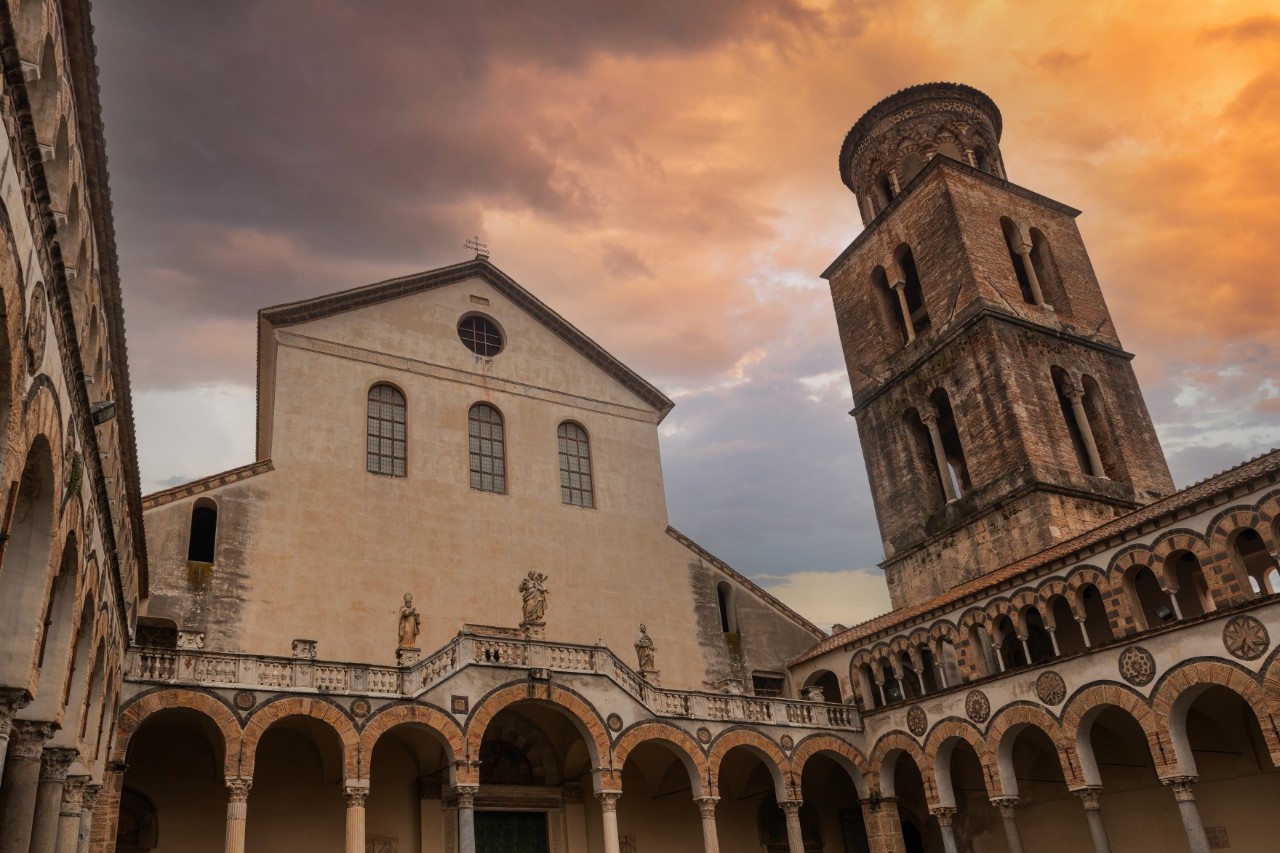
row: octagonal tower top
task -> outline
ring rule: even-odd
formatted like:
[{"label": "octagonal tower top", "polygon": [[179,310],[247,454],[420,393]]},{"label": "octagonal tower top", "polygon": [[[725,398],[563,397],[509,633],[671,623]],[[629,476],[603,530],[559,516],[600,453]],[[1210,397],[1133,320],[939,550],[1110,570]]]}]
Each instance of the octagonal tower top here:
[{"label": "octagonal tower top", "polygon": [[839,156],[842,181],[857,195],[864,224],[868,224],[898,195],[935,155],[944,155],[1004,179],[1005,173],[998,145],[1002,127],[1001,113],[989,96],[970,86],[952,83],[927,83],[906,88],[878,102],[859,119],[846,136]]}]

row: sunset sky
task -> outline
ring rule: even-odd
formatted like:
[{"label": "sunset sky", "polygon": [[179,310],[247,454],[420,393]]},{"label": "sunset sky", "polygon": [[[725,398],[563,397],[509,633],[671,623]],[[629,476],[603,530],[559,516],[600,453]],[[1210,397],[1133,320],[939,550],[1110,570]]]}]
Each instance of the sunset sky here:
[{"label": "sunset sky", "polygon": [[878,542],[828,290],[818,274],[862,228],[854,198],[840,182],[836,158],[846,130],[874,102],[909,84],[938,80],[965,82],[988,93],[1004,112],[1003,154],[1010,180],[1085,211],[1079,222],[1125,347],[1130,350],[1177,484],[1182,487],[1280,443],[1280,240],[1280,20],[1273,2],[788,2],[784,0],[564,0],[533,3],[289,0],[262,2],[132,0],[95,4],[94,18],[145,492],[252,461],[256,309],[467,259],[462,241],[478,233],[498,266],[677,401],[661,432],[671,523],[823,625],[856,621],[886,609]]}]

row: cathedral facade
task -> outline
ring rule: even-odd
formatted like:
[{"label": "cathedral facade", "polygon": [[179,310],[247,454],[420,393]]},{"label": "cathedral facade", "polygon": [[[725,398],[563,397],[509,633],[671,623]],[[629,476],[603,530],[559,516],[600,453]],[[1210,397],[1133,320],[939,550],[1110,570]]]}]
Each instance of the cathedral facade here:
[{"label": "cathedral facade", "polygon": [[875,104],[852,128],[840,153],[840,177],[856,196],[865,227],[827,270],[884,548],[893,611],[856,627],[821,630],[669,524],[657,432],[673,401],[480,254],[468,262],[259,311],[256,458],[247,465],[140,497],[88,12],[77,0],[12,0],[0,5],[6,145],[0,196],[6,215],[3,470],[8,496],[0,558],[0,853],[95,851],[617,853],[1014,851],[1271,849],[1267,804],[1280,793],[1280,666],[1270,632],[1280,631],[1280,453],[1263,456],[1178,492],[1074,220],[1079,211],[1010,182],[1000,149],[1001,113],[984,93],[953,83],[912,87]]}]

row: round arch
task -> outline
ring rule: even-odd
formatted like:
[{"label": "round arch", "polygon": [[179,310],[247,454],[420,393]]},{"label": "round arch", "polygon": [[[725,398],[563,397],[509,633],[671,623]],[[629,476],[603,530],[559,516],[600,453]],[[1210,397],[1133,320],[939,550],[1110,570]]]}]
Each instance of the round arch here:
[{"label": "round arch", "polygon": [[895,796],[894,773],[896,763],[904,754],[911,758],[920,774],[924,784],[927,802],[934,802],[936,798],[936,788],[932,775],[928,770],[924,753],[918,743],[912,738],[900,731],[892,731],[881,738],[872,749],[869,762],[875,782],[881,795],[885,797]]},{"label": "round arch", "polygon": [[789,763],[779,745],[759,732],[744,728],[731,728],[721,733],[712,743],[708,753],[708,790],[717,796],[720,789],[719,777],[721,766],[726,755],[734,749],[742,748],[751,752],[761,759],[774,781],[776,798],[780,802],[791,798],[792,786],[786,772],[789,768]]},{"label": "round arch", "polygon": [[1272,704],[1264,690],[1250,673],[1232,665],[1215,661],[1196,661],[1186,663],[1173,669],[1162,678],[1152,696],[1151,708],[1169,734],[1173,749],[1170,766],[1176,768],[1179,775],[1196,775],[1195,759],[1188,741],[1186,726],[1188,710],[1196,698],[1211,686],[1221,686],[1237,694],[1253,712],[1259,723],[1271,760],[1280,766],[1280,739],[1274,727],[1266,724],[1272,717]]},{"label": "round arch", "polygon": [[1063,711],[1062,728],[1067,742],[1074,744],[1079,764],[1079,773],[1083,785],[1101,785],[1101,777],[1092,745],[1091,736],[1093,724],[1102,711],[1112,707],[1122,711],[1138,723],[1147,740],[1148,749],[1158,774],[1163,775],[1172,756],[1168,754],[1156,716],[1143,698],[1128,687],[1113,682],[1088,686],[1071,697]]},{"label": "round arch", "polygon": [[796,745],[791,757],[791,775],[797,787],[802,779],[805,766],[812,757],[819,755],[825,755],[843,768],[851,778],[860,798],[865,798],[869,796],[870,765],[867,760],[857,749],[832,735],[816,734],[806,738]]},{"label": "round arch", "polygon": [[242,778],[252,778],[258,744],[266,730],[276,722],[292,716],[301,716],[316,719],[328,725],[340,740],[344,775],[346,779],[360,779],[360,752],[359,737],[351,721],[343,710],[337,706],[321,699],[306,697],[285,697],[268,703],[256,711],[244,725],[239,773]]},{"label": "round arch", "polygon": [[977,727],[967,721],[951,718],[938,723],[929,734],[924,745],[925,762],[933,774],[938,806],[955,807],[955,794],[952,783],[951,762],[953,751],[960,742],[967,743],[977,756],[982,772],[985,790],[989,798],[993,793],[996,785],[995,772],[988,747]]},{"label": "round arch", "polygon": [[1066,747],[1066,743],[1061,727],[1048,712],[1038,706],[1029,704],[1020,704],[1007,707],[999,713],[990,725],[987,735],[988,752],[995,758],[1000,794],[1007,796],[1017,796],[1019,792],[1013,762],[1013,746],[1019,732],[1029,726],[1038,729],[1047,735],[1054,747],[1066,783],[1069,788],[1078,786],[1078,769],[1071,753]]},{"label": "round arch", "polygon": [[465,753],[466,746],[461,726],[449,715],[434,706],[415,703],[401,703],[381,709],[368,720],[360,733],[358,747],[360,779],[371,780],[373,751],[378,740],[392,728],[405,725],[427,730],[440,739],[451,764],[451,782],[470,781],[452,777],[462,775],[467,771],[460,771],[457,763]]},{"label": "round arch", "polygon": [[658,722],[646,722],[632,726],[620,735],[613,749],[612,766],[619,775],[624,768],[627,759],[633,750],[645,743],[660,743],[677,757],[688,772],[694,798],[703,797],[706,783],[709,778],[709,762],[697,740],[686,732],[669,724]]},{"label": "round arch", "polygon": [[224,771],[227,776],[239,776],[242,747],[242,732],[240,724],[227,706],[209,694],[183,689],[161,689],[140,696],[121,709],[116,721],[112,761],[124,763],[130,740],[141,724],[157,712],[175,708],[189,709],[208,717],[222,734],[224,750]]}]

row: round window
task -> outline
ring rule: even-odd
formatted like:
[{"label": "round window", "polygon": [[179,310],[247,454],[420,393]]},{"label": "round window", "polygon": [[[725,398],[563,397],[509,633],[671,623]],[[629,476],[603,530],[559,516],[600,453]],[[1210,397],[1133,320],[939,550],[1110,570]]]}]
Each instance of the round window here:
[{"label": "round window", "polygon": [[476,315],[465,316],[459,323],[458,328],[459,338],[466,347],[476,354],[485,357],[494,357],[502,351],[504,344],[502,333],[494,322],[484,316]]}]

